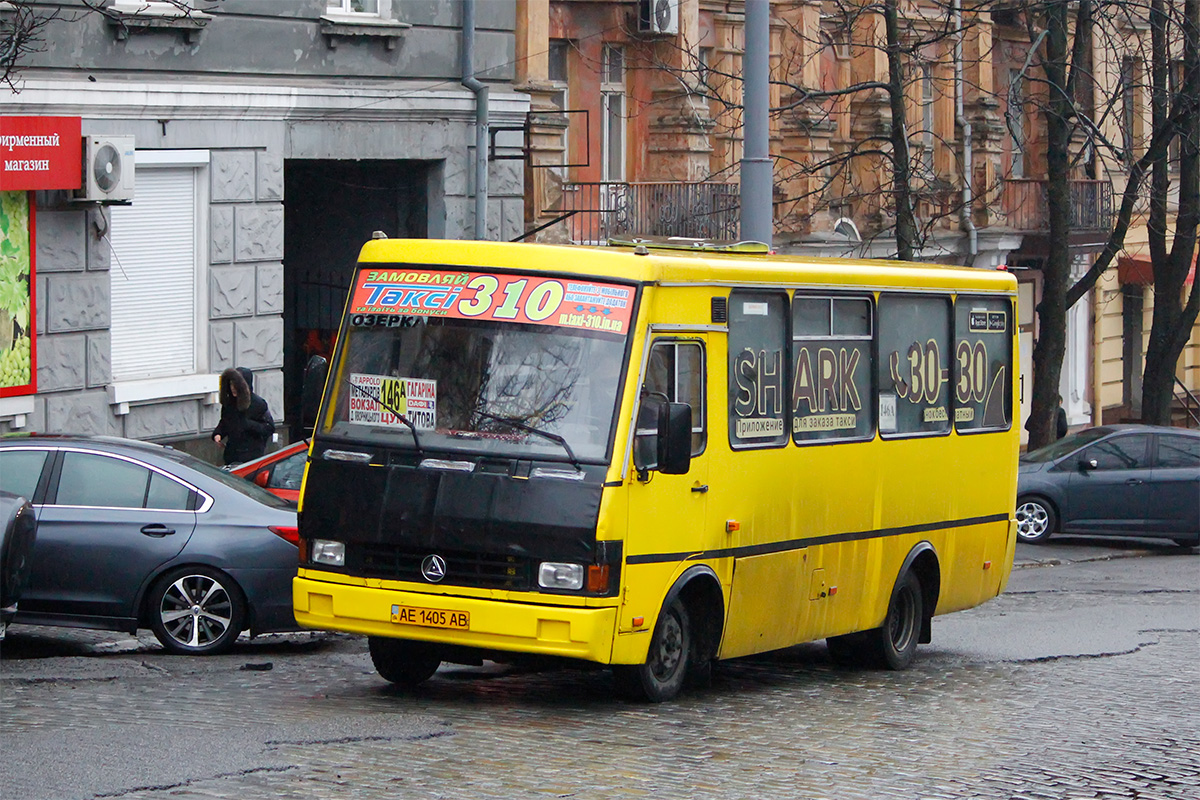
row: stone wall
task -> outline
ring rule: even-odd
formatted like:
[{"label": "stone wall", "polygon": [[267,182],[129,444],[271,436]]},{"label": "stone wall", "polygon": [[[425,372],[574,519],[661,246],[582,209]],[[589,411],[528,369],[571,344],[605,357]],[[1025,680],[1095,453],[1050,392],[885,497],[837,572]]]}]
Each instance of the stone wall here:
[{"label": "stone wall", "polygon": [[36,254],[37,391],[31,412],[21,419],[0,409],[0,432],[19,430],[56,433],[106,434],[153,440],[201,437],[217,423],[220,406],[214,402],[218,375],[225,367],[240,366],[255,371],[255,390],[281,418],[283,405],[283,185],[282,154],[254,149],[213,151],[209,171],[209,263],[198,265],[208,275],[207,342],[201,342],[207,361],[199,371],[210,376],[211,390],[180,398],[161,398],[122,406],[113,402],[109,327],[111,322],[109,214],[103,207],[72,205],[60,191],[37,193]]}]

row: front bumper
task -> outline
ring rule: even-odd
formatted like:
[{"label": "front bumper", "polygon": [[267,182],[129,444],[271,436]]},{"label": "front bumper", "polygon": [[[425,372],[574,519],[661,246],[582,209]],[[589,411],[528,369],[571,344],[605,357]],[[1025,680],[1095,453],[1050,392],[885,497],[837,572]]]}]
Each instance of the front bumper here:
[{"label": "front bumper", "polygon": [[[616,607],[588,608],[543,605],[350,585],[296,577],[293,581],[293,608],[296,620],[302,627],[423,641],[484,650],[495,650],[572,658],[605,664],[610,662],[617,615]],[[455,630],[394,623],[390,620],[392,605],[423,607],[470,614],[470,630]]]}]

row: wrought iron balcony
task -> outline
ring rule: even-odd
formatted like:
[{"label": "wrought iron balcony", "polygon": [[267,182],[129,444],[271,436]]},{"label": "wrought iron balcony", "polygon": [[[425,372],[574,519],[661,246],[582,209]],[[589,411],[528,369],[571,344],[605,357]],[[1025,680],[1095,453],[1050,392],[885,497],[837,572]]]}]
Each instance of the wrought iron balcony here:
[{"label": "wrought iron balcony", "polygon": [[649,236],[672,236],[724,240],[737,239],[740,227],[740,195],[738,185],[706,182],[694,183],[649,182],[637,183],[601,182],[597,183],[563,183],[562,208],[556,212],[569,215],[566,220],[572,243],[601,243],[612,237]]},{"label": "wrought iron balcony", "polygon": [[[1047,180],[1005,180],[1002,196],[1002,204],[1008,227],[1025,232],[1049,232],[1049,221],[1047,191]],[[1106,180],[1070,180],[1069,184],[1071,204],[1070,223],[1072,232],[1085,231],[1089,232],[1110,230],[1113,222],[1113,192],[1111,183]]]}]

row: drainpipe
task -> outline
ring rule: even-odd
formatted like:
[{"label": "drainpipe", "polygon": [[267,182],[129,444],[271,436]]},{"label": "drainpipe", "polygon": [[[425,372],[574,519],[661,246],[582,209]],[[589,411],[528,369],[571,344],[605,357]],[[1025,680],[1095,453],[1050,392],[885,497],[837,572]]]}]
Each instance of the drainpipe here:
[{"label": "drainpipe", "polygon": [[956,30],[954,46],[956,121],[962,132],[962,138],[964,178],[962,193],[962,224],[968,235],[968,255],[967,266],[973,266],[978,250],[978,233],[972,218],[973,193],[972,188],[973,168],[972,127],[964,114],[965,92],[963,73],[963,40],[961,0],[954,0],[953,11]]},{"label": "drainpipe", "polygon": [[463,23],[461,61],[461,84],[473,92],[475,96],[476,123],[476,144],[474,157],[475,177],[475,214],[474,239],[486,240],[488,193],[488,132],[489,88],[474,77],[475,22],[476,0],[463,0]]}]

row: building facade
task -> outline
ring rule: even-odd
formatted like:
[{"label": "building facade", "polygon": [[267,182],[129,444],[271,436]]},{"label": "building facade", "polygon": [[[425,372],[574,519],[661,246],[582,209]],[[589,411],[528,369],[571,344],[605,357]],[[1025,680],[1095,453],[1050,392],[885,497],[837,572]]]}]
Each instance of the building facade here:
[{"label": "building facade", "polygon": [[[643,235],[739,239],[738,167],[740,163],[744,0],[521,0],[517,20],[517,87],[530,94],[525,220],[528,236],[542,240],[584,242]],[[900,3],[900,39],[911,56],[902,76],[910,192],[918,229],[917,259],[1013,270],[1020,282],[1022,422],[1027,414],[1042,268],[1048,249],[1043,82],[1031,71],[1029,34],[1020,15],[1005,7],[985,14],[957,11],[955,3]],[[771,0],[770,148],[774,164],[774,246],[781,252],[840,257],[888,257],[897,254],[892,164],[879,154],[892,128],[894,111],[883,85],[891,79],[885,50],[886,22],[878,7],[841,0]],[[1068,341],[1060,391],[1072,426],[1133,418],[1152,299],[1128,268],[1112,269],[1094,291],[1068,311]],[[1126,178],[1122,164],[1081,158],[1071,178],[1073,275],[1082,276],[1105,244]],[[1119,88],[1123,55],[1110,49],[1111,40],[1097,36],[1090,59],[1098,78],[1086,88],[1098,108],[1116,91],[1130,105],[1120,118],[1106,117],[1106,136],[1117,142],[1127,126],[1135,143],[1146,125],[1149,93],[1141,80]],[[1180,377],[1193,392],[1200,389],[1200,328],[1181,359]],[[1138,208],[1128,236],[1125,264],[1145,250],[1145,208]],[[1147,31],[1131,29],[1123,39],[1132,47]]]},{"label": "building facade", "polygon": [[[302,367],[311,355],[329,352],[358,248],[378,230],[391,237],[471,238],[476,228],[476,157],[488,158],[486,237],[511,240],[523,231],[523,176],[520,162],[476,153],[476,102],[486,102],[490,126],[521,127],[529,99],[513,90],[515,6],[508,2],[475,2],[474,74],[489,90],[485,101],[462,84],[463,3],[389,0],[226,0],[220,3],[137,2],[108,3],[104,13],[64,13],[40,30],[44,46],[28,54],[11,89],[2,88],[5,117],[79,117],[88,165],[87,139],[133,144],[134,182],[131,203],[81,202],[71,190],[30,192],[35,234],[36,391],[0,397],[0,430],[98,433],[203,446],[219,415],[217,376],[227,366],[250,367],[277,420],[297,423]],[[16,8],[0,1],[0,19],[15,20]]]}]

